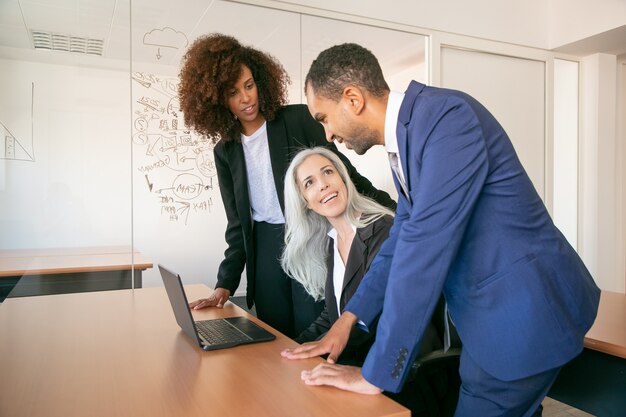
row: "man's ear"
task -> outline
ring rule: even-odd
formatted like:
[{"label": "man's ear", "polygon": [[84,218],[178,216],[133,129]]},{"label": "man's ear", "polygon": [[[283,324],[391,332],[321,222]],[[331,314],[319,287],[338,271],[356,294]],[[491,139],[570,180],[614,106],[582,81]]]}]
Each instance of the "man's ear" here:
[{"label": "man's ear", "polygon": [[365,107],[365,97],[362,89],[357,86],[347,85],[343,91],[342,98],[351,110],[357,115],[361,114],[361,113]]}]

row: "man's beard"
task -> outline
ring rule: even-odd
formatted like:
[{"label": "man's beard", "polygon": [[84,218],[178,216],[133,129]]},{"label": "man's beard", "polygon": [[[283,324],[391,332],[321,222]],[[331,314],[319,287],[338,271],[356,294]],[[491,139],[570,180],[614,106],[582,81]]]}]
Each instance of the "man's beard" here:
[{"label": "man's beard", "polygon": [[350,146],[356,154],[361,155],[365,154],[372,146],[380,144],[379,136],[378,132],[365,125],[361,125],[354,123],[350,123],[350,139],[343,141],[350,144]]}]

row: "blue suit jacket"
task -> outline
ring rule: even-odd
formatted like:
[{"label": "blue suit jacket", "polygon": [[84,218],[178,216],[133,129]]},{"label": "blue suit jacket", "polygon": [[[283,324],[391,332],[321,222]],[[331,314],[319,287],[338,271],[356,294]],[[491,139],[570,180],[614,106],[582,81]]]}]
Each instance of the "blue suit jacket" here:
[{"label": "blue suit jacket", "polygon": [[401,106],[397,129],[400,156],[410,195],[405,197],[398,185],[399,201],[393,228],[357,291],[346,308],[368,324],[381,312],[376,340],[363,366],[362,375],[377,387],[396,392],[401,388],[442,290],[467,354],[488,373],[502,380],[520,379],[564,364],[581,352],[585,334],[595,319],[600,292],[580,258],[555,226],[520,162],[506,133],[492,115],[476,100],[461,92],[429,87],[412,81]]}]

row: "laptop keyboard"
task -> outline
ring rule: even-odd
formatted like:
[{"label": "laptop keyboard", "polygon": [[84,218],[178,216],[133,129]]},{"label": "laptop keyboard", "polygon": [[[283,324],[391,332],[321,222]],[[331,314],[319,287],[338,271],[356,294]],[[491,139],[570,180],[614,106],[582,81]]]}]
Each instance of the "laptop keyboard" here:
[{"label": "laptop keyboard", "polygon": [[208,320],[206,321],[199,321],[195,323],[199,334],[211,345],[218,345],[237,342],[242,342],[251,340],[253,339],[225,320]]}]

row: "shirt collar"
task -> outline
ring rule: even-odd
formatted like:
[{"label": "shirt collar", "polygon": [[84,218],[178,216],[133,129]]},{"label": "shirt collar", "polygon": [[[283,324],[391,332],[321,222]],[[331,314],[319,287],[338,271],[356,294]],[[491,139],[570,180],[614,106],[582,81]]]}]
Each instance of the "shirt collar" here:
[{"label": "shirt collar", "polygon": [[266,133],[267,129],[266,124],[267,124],[266,120],[258,129],[249,136],[244,135],[246,134],[241,133],[241,136],[242,142],[248,142],[252,141],[257,138]]},{"label": "shirt collar", "polygon": [[[333,239],[333,240],[337,240],[337,232],[335,228],[331,228],[328,232],[327,235]],[[352,225],[351,226],[353,231],[355,231],[357,230],[356,226]]]},{"label": "shirt collar", "polygon": [[385,120],[384,136],[386,152],[398,153],[399,149],[396,131],[400,109],[405,94],[400,92],[390,91],[387,104]]}]

